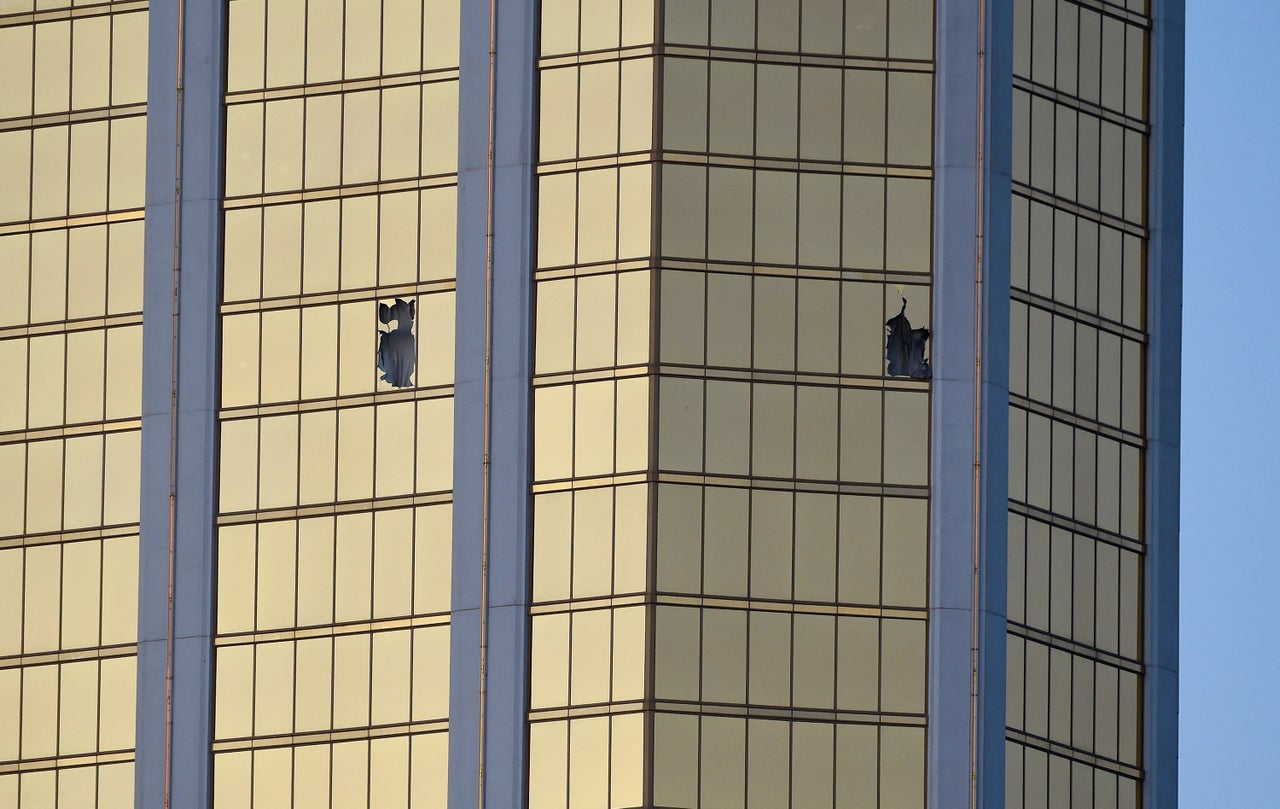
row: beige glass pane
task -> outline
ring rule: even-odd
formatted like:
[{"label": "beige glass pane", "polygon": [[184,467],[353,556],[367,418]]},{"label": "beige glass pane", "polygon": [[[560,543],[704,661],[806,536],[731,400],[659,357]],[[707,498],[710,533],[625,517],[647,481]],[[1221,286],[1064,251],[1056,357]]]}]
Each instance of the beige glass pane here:
[{"label": "beige glass pane", "polygon": [[877,728],[871,725],[838,724],[836,728],[836,806],[875,806],[878,782],[878,751]]},{"label": "beige glass pane", "polygon": [[449,663],[450,629],[447,625],[414,630],[413,651],[412,716],[415,721],[447,718],[449,710],[449,684],[450,672]]},{"label": "beige glass pane", "polygon": [[[0,670],[0,709],[7,717],[16,717],[20,715],[21,707],[21,682],[23,673],[22,668],[15,668]],[[6,761],[16,760],[19,756],[21,729],[20,723],[16,721],[8,721],[0,730],[0,753]],[[16,799],[9,804],[9,806],[16,806]],[[0,796],[4,796],[4,792],[0,790]],[[14,779],[16,789],[16,773]]]},{"label": "beige glass pane", "polygon": [[792,583],[793,523],[793,496],[785,492],[756,490],[751,493],[751,596],[757,598],[790,599]]},{"label": "beige glass pane", "polygon": [[261,87],[263,82],[265,55],[264,46],[265,0],[238,0],[229,7],[228,60],[228,73],[227,82],[229,91]]},{"label": "beige glass pane", "polygon": [[540,70],[539,119],[539,159],[543,162],[548,162],[573,158],[577,153],[578,71],[574,67]]},{"label": "beige glass pane", "polygon": [[885,449],[884,472],[886,483],[924,485],[928,478],[929,403],[927,395],[893,391],[887,391],[885,395],[884,418],[885,431],[884,444]]},{"label": "beige glass pane", "polygon": [[676,378],[666,378],[661,381],[659,397],[660,406],[659,419],[659,449],[658,460],[660,468],[683,471],[698,471],[702,466],[703,404],[703,386],[699,381]]},{"label": "beige glass pane", "polygon": [[[373,616],[379,618],[408,615],[413,612],[412,601],[414,543],[412,513],[408,510],[377,512],[374,517],[374,576],[373,595],[374,599]],[[423,536],[422,541],[426,544],[427,538]]]},{"label": "beige glass pane", "polygon": [[697,799],[698,769],[697,765],[698,747],[698,720],[696,716],[658,713],[654,716],[653,731],[653,799],[655,804],[667,806],[695,806]]},{"label": "beige glass pane", "polygon": [[659,590],[668,592],[699,593],[701,572],[701,548],[699,537],[701,522],[701,491],[698,487],[665,485],[658,488],[657,559],[657,585]]},{"label": "beige glass pane", "polygon": [[68,110],[71,79],[71,21],[59,21],[40,24],[35,27],[35,82],[34,111],[37,115],[48,113]]},{"label": "beige glass pane", "polygon": [[379,175],[382,179],[418,176],[419,172],[419,161],[421,152],[419,140],[419,130],[421,93],[418,85],[385,89],[382,96],[382,116],[381,167]]},{"label": "beige glass pane", "polygon": [[118,105],[146,101],[147,69],[147,30],[148,16],[145,12],[112,15],[112,34],[113,38],[111,79],[112,87],[112,103]]},{"label": "beige glass pane", "polygon": [[[617,153],[618,148],[619,103],[620,89],[620,66],[616,61],[582,65],[579,74],[580,112],[578,119],[578,156],[587,156]],[[608,8],[611,4],[600,3],[584,6],[584,12],[593,8]],[[613,6],[616,15],[617,6]],[[584,29],[584,40],[587,33]]]},{"label": "beige glass pane", "polygon": [[747,612],[742,610],[705,609],[702,613],[703,630],[701,638],[702,668],[702,700],[706,702],[741,703],[746,701],[747,663]]},{"label": "beige glass pane", "polygon": [[567,806],[568,750],[568,721],[534,723],[530,725],[529,797],[528,802],[529,809],[563,809]]},{"label": "beige glass pane", "polygon": [[933,77],[931,73],[889,72],[888,77],[888,162],[893,164],[928,165],[932,162],[932,109]]},{"label": "beige glass pane", "polygon": [[373,408],[357,408],[338,411],[338,469],[337,496],[338,500],[366,499],[372,495],[374,432]]},{"label": "beige glass pane", "polygon": [[539,181],[539,195],[538,266],[543,267],[570,264],[574,262],[575,254],[576,191],[577,181],[575,173],[542,176]]},{"label": "beige glass pane", "polygon": [[754,190],[752,173],[741,169],[713,168],[709,172],[708,207],[708,254],[716,259],[746,262],[751,261],[752,232],[753,224],[752,203]]},{"label": "beige glass pane", "polygon": [[654,637],[654,689],[658,699],[697,700],[699,692],[699,642],[700,628],[697,613],[689,609],[670,607],[661,607],[656,610]]},{"label": "beige glass pane", "polygon": [[67,543],[63,547],[62,578],[61,643],[63,648],[83,648],[97,645],[100,637],[99,626],[100,617],[99,610],[101,568],[101,544],[96,541]]},{"label": "beige glass pane", "polygon": [[[652,143],[653,89],[653,62],[648,59],[623,61],[621,64],[620,113],[618,150],[623,153],[650,149]],[[643,2],[624,3],[624,14],[631,8],[642,6]],[[650,17],[650,29],[653,22]]]},{"label": "beige glass pane", "polygon": [[715,273],[707,275],[706,308],[707,330],[707,364],[716,366],[745,367],[751,364],[751,336],[752,320],[749,315],[752,309],[752,281],[750,276]]},{"label": "beige glass pane", "polygon": [[302,414],[300,418],[300,449],[299,466],[300,474],[298,499],[300,503],[332,502],[335,496],[336,415],[332,410]]},{"label": "beige glass pane", "polygon": [[138,538],[134,536],[107,540],[103,544],[102,599],[102,644],[136,642],[137,631],[138,575]]},{"label": "beige glass pane", "polygon": [[421,172],[425,175],[457,172],[458,139],[458,81],[448,81],[423,85],[422,112]]},{"label": "beige glass pane", "polygon": [[570,704],[577,705],[608,702],[610,698],[610,650],[612,614],[610,610],[592,610],[573,613],[570,636],[571,648],[570,652],[571,680]]},{"label": "beige glass pane", "polygon": [[[343,96],[342,159],[342,183],[348,184],[378,180],[378,158],[380,107],[380,95],[377,91],[350,92]],[[358,50],[353,43],[347,42],[347,57]],[[366,19],[366,15],[352,15]],[[350,64],[347,72],[351,73]]]},{"label": "beige glass pane", "polygon": [[111,18],[103,16],[77,19],[73,23],[74,50],[72,56],[72,107],[78,109],[105,107],[110,103],[110,60]]},{"label": "beige glass pane", "polygon": [[28,443],[26,485],[27,489],[26,516],[26,532],[31,533],[59,530],[61,526],[63,466],[62,443],[56,440]]},{"label": "beige glass pane", "polygon": [[636,592],[643,589],[647,580],[648,558],[648,499],[646,486],[628,486],[615,489],[614,562],[614,593]]},{"label": "beige glass pane", "polygon": [[794,264],[796,260],[796,239],[797,175],[789,172],[761,171],[756,173],[755,248],[755,258],[758,263]]},{"label": "beige glass pane", "polygon": [[10,222],[27,219],[30,214],[31,133],[26,130],[17,130],[8,132],[0,133],[0,168],[5,176],[12,179],[13,185],[6,188],[6,193],[0,196],[0,221]]},{"label": "beige glass pane", "polygon": [[77,125],[70,128],[71,165],[69,172],[70,184],[68,206],[68,213],[72,215],[105,210],[107,197],[108,122],[103,121]]},{"label": "beige glass pane", "polygon": [[[298,399],[300,310],[288,309],[262,313],[261,332],[262,350],[270,359],[269,369],[262,376],[262,401],[289,401]],[[228,339],[224,332],[224,381],[232,361],[240,370],[239,375],[252,384],[252,375],[257,371],[258,359],[257,335],[251,316],[229,317],[223,321],[241,320],[249,328],[241,330],[248,333],[233,335],[241,341],[231,359],[227,358]],[[227,396],[224,382],[224,403],[227,403]]]},{"label": "beige glass pane", "polygon": [[666,164],[662,170],[662,255],[672,257],[701,258],[705,253],[705,243],[707,214],[705,193],[706,170],[695,166]]},{"label": "beige glass pane", "polygon": [[447,504],[418,508],[415,514],[415,541],[414,610],[418,614],[448,611],[450,602],[452,531],[452,506]]},{"label": "beige glass pane", "polygon": [[368,726],[370,719],[370,635],[363,634],[352,636],[341,636],[334,639],[334,698],[333,721],[335,728]]},{"label": "beige glass pane", "polygon": [[303,166],[301,157],[304,139],[303,126],[303,99],[287,99],[266,104],[266,125],[264,151],[264,191],[269,192],[297,189],[302,186]]},{"label": "beige glass pane", "polygon": [[335,621],[367,620],[370,616],[372,576],[372,514],[339,515],[336,522],[335,561]]},{"label": "beige glass pane", "polygon": [[68,234],[68,318],[100,317],[106,310],[107,276],[107,226],[93,226],[73,229]]},{"label": "beige glass pane", "polygon": [[[881,438],[883,406],[881,392],[872,390],[846,389],[841,391],[840,476],[843,481],[875,482],[881,480]],[[922,429],[922,425],[916,424],[914,429]],[[900,447],[895,447],[895,451],[900,451]]]},{"label": "beige glass pane", "polygon": [[661,274],[661,299],[659,331],[662,359],[667,362],[698,364],[702,362],[703,350],[704,285],[708,276],[702,273],[666,271]]},{"label": "beige glass pane", "polygon": [[577,260],[580,264],[611,260],[617,257],[618,199],[618,173],[607,169],[583,172],[578,175]]},{"label": "beige glass pane", "polygon": [[24,652],[30,654],[59,648],[59,618],[61,549],[57,544],[31,547],[27,549],[25,573],[25,598],[22,612],[24,631]]},{"label": "beige glass pane", "polygon": [[755,285],[753,331],[753,367],[763,369],[795,370],[795,349],[796,311],[795,307],[796,281],[783,278],[757,277]]},{"label": "beige glass pane", "polygon": [[889,179],[886,188],[886,215],[885,260],[887,268],[921,272],[929,271],[930,266],[930,242],[931,209],[930,182],[922,180]]},{"label": "beige glass pane", "polygon": [[749,647],[748,698],[754,704],[782,706],[790,704],[791,671],[790,662],[791,636],[791,616],[785,613],[751,611],[748,622]]},{"label": "beige glass pane", "polygon": [[837,458],[838,444],[830,439],[837,434],[838,404],[838,392],[835,388],[797,387],[796,394],[796,475],[801,478],[810,479],[833,480],[837,478]]},{"label": "beige glass pane", "polygon": [[793,684],[792,705],[828,709],[834,707],[836,660],[836,619],[832,616],[803,615],[797,614],[794,619],[793,636]]},{"label": "beige glass pane", "polygon": [[606,474],[614,471],[614,452],[615,410],[614,383],[605,381],[574,386],[574,475],[579,477]]},{"label": "beige glass pane", "polygon": [[747,795],[749,809],[762,809],[766,807],[787,805],[790,757],[788,753],[790,723],[784,721],[748,720],[748,753],[747,766],[748,772]]},{"label": "beige glass pane", "polygon": [[34,27],[14,25],[0,29],[0,70],[8,78],[4,90],[0,94],[0,118],[14,118],[30,115],[32,111],[32,62],[34,42]]},{"label": "beige glass pane", "polygon": [[384,497],[411,493],[414,489],[414,446],[408,439],[414,432],[414,403],[405,403],[380,405],[376,410],[375,471],[375,496]]},{"label": "beige glass pane", "polygon": [[259,447],[260,459],[258,507],[263,508],[276,508],[297,504],[298,458],[298,417],[293,415],[262,419],[260,423]]},{"label": "beige glass pane", "polygon": [[619,46],[620,26],[620,2],[600,2],[583,4],[581,10],[579,34],[580,38],[579,48],[583,51],[588,51],[615,48]]},{"label": "beige glass pane", "polygon": [[402,738],[376,739],[370,742],[369,806],[378,808],[406,807],[410,780],[409,759],[410,738]]},{"label": "beige glass pane", "polygon": [[614,703],[642,699],[645,693],[647,672],[646,657],[646,610],[640,606],[613,610],[612,689],[611,699]]},{"label": "beige glass pane", "polygon": [[835,599],[837,542],[836,535],[837,499],[832,495],[797,493],[795,517],[795,596],[797,600],[816,602],[830,602]]},{"label": "beige glass pane", "polygon": [[68,157],[70,127],[55,126],[35,129],[32,134],[32,154],[31,217],[38,218],[65,216],[67,211]]},{"label": "beige glass pane", "polygon": [[259,526],[257,568],[257,626],[259,630],[287,627],[294,624],[296,552],[296,524],[290,521],[264,523]]},{"label": "beige glass pane", "polygon": [[[579,279],[577,285],[576,317],[577,321],[576,344],[574,367],[578,369],[603,367],[613,365],[615,361],[616,312],[618,304],[616,297],[616,275],[594,275]],[[547,316],[556,317],[554,311]]]},{"label": "beige glass pane", "polygon": [[248,736],[252,731],[253,709],[253,650],[252,646],[228,646],[219,648],[216,655],[215,738],[220,739]]},{"label": "beige glass pane", "polygon": [[253,572],[255,568],[256,550],[254,527],[250,525],[221,527],[218,533],[218,565],[217,632],[225,634],[254,629],[255,587]]},{"label": "beige glass pane", "polygon": [[[0,393],[0,431],[25,429],[27,414],[27,341],[22,339],[12,339],[0,342],[0,378],[6,379],[8,383]],[[92,406],[92,402],[85,402],[86,409]],[[74,399],[68,404],[73,408],[76,404]]]},{"label": "beige glass pane", "polygon": [[322,806],[328,804],[330,776],[329,771],[329,749],[327,745],[299,746],[293,749],[293,795],[297,806]]},{"label": "beige glass pane", "polygon": [[748,591],[747,573],[748,567],[749,507],[749,494],[747,490],[709,487],[705,491],[705,538],[707,558],[716,560],[715,564],[707,566],[703,587],[708,594],[745,597]]},{"label": "beige glass pane", "polygon": [[287,748],[255,750],[254,760],[253,796],[255,806],[288,806],[291,800],[292,750]]},{"label": "beige glass pane", "polygon": [[87,436],[68,439],[65,446],[64,465],[64,491],[74,494],[65,499],[64,506],[63,523],[65,529],[81,528],[98,525],[102,523],[103,439],[99,436]]},{"label": "beige glass pane", "polygon": [[608,487],[578,491],[574,498],[573,558],[573,598],[584,598],[608,594],[611,590],[612,558],[613,490]]},{"label": "beige glass pane", "polygon": [[616,361],[619,366],[646,362],[649,358],[650,320],[650,296],[651,274],[647,272],[622,273],[618,277],[617,354]]},{"label": "beige glass pane", "polygon": [[743,438],[750,435],[751,409],[751,387],[746,383],[710,380],[706,384],[706,470],[719,474],[747,475],[750,471],[750,442]]},{"label": "beige glass pane", "polygon": [[292,729],[294,665],[293,644],[287,642],[256,645],[256,661],[254,681],[254,700],[255,710],[254,733],[259,736],[286,733]]},{"label": "beige glass pane", "polygon": [[266,22],[266,86],[280,86],[300,84],[304,81],[305,38],[306,0],[277,0],[269,5]]},{"label": "beige glass pane", "polygon": [[417,487],[419,491],[443,491],[453,488],[453,398],[443,398],[418,402],[417,426]]},{"label": "beige glass pane", "polygon": [[261,193],[263,108],[260,104],[238,104],[228,106],[226,112],[226,170],[225,193],[228,197]]},{"label": "beige glass pane", "polygon": [[794,459],[795,387],[784,385],[757,384],[752,386],[752,474],[762,476],[788,478],[794,474]]},{"label": "beige glass pane", "polygon": [[369,743],[364,741],[335,744],[333,748],[332,777],[331,785],[333,805],[362,809],[367,806],[367,798],[369,785],[368,772]]},{"label": "beige glass pane", "polygon": [[881,709],[887,711],[898,711],[923,713],[925,706],[925,623],[918,621],[886,620],[881,625]]},{"label": "beige glass pane", "polygon": [[882,806],[893,806],[905,809],[919,809],[924,806],[925,768],[924,754],[925,732],[924,728],[911,728],[886,726],[881,729],[880,774],[880,793]]},{"label": "beige glass pane", "polygon": [[707,716],[702,721],[701,747],[702,763],[701,796],[702,806],[744,807],[744,793],[746,782],[746,734],[747,722],[743,719]]},{"label": "beige glass pane", "polygon": [[215,809],[230,809],[252,805],[251,800],[251,751],[221,754],[214,757],[213,789]]},{"label": "beige glass pane", "polygon": [[35,337],[28,342],[29,359],[28,364],[29,377],[28,382],[28,423],[31,428],[57,425],[64,422],[66,342],[65,335],[54,334]]},{"label": "beige glass pane", "polygon": [[568,492],[557,492],[539,495],[534,499],[533,576],[534,601],[551,601],[569,598],[572,549],[572,509],[573,495]]},{"label": "beige glass pane", "polygon": [[666,59],[663,68],[663,120],[662,143],[664,149],[697,152],[706,150],[707,111],[708,97],[708,65],[706,61],[690,59]]},{"label": "beige glass pane", "polygon": [[568,705],[569,655],[569,636],[570,616],[566,613],[535,616],[532,621],[531,659],[530,666],[530,705],[532,709]]},{"label": "beige glass pane", "polygon": [[382,26],[383,63],[382,68],[384,75],[420,71],[422,62],[423,3],[413,0],[393,0],[384,4]]},{"label": "beige glass pane", "polygon": [[373,673],[371,683],[371,706],[370,723],[380,725],[408,722],[410,718],[411,633],[406,630],[393,632],[381,632],[373,635]]},{"label": "beige glass pane", "polygon": [[760,49],[787,51],[794,51],[799,48],[800,0],[766,0],[758,6],[758,41]]},{"label": "beige glass pane", "polygon": [[65,319],[66,313],[66,284],[67,232],[61,229],[34,233],[31,238],[30,277],[30,322],[36,322]]},{"label": "beige glass pane", "polygon": [[333,649],[332,640],[328,638],[312,638],[298,641],[295,648],[295,667],[297,679],[295,686],[295,728],[298,733],[325,729],[331,727],[331,714]]},{"label": "beige glass pane", "polygon": [[834,725],[811,723],[795,723],[792,727],[791,774],[792,809],[825,809],[833,805],[834,745]]}]

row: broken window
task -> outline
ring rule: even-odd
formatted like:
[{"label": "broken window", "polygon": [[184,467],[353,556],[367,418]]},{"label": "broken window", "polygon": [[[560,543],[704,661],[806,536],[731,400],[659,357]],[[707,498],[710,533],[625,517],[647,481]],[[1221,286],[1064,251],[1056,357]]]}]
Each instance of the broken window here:
[{"label": "broken window", "polygon": [[396,323],[395,329],[379,330],[379,339],[377,361],[378,368],[383,372],[381,379],[396,388],[413,387],[411,378],[415,370],[416,360],[415,340],[412,330],[415,314],[415,302],[397,298],[392,306],[379,302],[379,321],[384,324]]},{"label": "broken window", "polygon": [[886,355],[889,376],[900,376],[926,380],[931,378],[929,359],[925,357],[926,344],[931,333],[928,328],[913,329],[906,315],[907,299],[903,295],[900,313],[886,321],[887,335]]}]

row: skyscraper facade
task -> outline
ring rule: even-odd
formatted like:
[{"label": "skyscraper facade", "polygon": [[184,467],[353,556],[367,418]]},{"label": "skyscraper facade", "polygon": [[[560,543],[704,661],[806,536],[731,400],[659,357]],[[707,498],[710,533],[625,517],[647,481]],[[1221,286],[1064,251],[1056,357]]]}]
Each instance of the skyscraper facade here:
[{"label": "skyscraper facade", "polygon": [[0,161],[0,480],[0,807],[525,807],[529,809],[1156,808],[1176,807],[1178,386],[1181,258],[1182,2],[1172,0],[188,0],[175,3],[0,0]]}]

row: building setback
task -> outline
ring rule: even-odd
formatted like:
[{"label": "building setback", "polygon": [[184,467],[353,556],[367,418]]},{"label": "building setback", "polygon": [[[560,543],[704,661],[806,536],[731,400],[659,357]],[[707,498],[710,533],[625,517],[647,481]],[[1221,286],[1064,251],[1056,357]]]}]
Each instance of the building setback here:
[{"label": "building setback", "polygon": [[0,0],[0,581],[0,807],[536,809],[1172,809],[1176,808],[1178,499],[1183,49],[1182,0],[262,0]]}]

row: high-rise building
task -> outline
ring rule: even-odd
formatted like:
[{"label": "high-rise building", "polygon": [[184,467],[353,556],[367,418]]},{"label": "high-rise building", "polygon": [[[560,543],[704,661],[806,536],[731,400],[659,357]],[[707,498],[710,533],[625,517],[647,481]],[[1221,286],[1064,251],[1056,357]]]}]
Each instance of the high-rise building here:
[{"label": "high-rise building", "polygon": [[1183,0],[0,0],[0,807],[535,809],[1172,809],[1176,808],[1178,494]]}]

